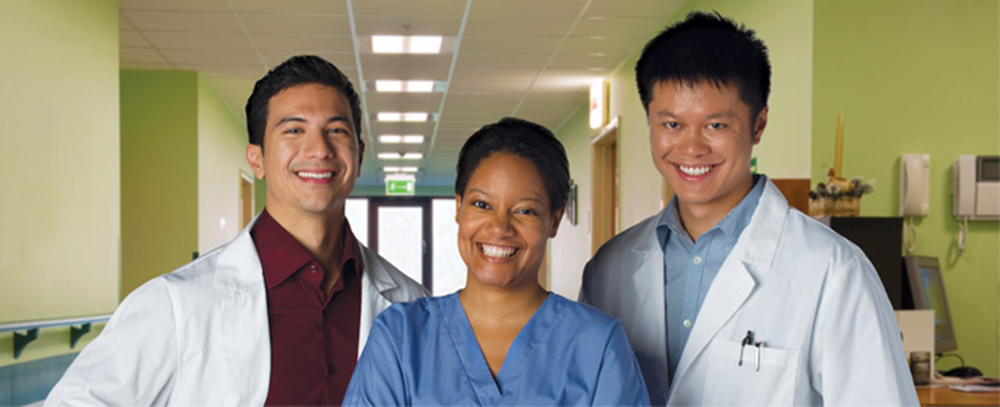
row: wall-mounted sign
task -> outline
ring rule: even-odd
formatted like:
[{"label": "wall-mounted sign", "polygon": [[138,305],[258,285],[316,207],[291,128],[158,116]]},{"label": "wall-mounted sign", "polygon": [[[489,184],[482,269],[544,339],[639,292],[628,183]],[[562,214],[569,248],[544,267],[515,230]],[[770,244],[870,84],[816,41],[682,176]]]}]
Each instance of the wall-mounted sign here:
[{"label": "wall-mounted sign", "polygon": [[387,174],[385,179],[386,191],[386,196],[411,196],[415,195],[415,176],[412,174]]},{"label": "wall-mounted sign", "polygon": [[608,116],[608,108],[607,104],[608,98],[608,84],[602,79],[593,84],[590,89],[589,114],[589,124],[591,129],[597,129],[602,127],[607,124]]}]

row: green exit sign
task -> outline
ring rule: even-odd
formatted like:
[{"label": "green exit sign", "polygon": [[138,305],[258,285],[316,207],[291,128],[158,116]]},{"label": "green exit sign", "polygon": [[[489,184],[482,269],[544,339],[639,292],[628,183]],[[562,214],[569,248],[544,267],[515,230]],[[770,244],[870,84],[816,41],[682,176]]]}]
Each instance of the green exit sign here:
[{"label": "green exit sign", "polygon": [[386,195],[391,196],[407,195],[410,196],[415,195],[415,179],[386,179]]}]

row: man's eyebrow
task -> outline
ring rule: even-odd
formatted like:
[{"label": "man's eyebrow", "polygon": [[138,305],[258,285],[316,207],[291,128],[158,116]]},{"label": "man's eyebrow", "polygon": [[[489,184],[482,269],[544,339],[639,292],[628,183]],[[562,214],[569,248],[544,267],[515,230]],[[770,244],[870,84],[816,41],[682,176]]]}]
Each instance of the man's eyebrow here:
[{"label": "man's eyebrow", "polygon": [[665,110],[655,111],[654,114],[655,116],[660,118],[667,117],[676,117],[676,115],[672,112]]},{"label": "man's eyebrow", "polygon": [[291,116],[293,117],[285,117],[281,119],[276,122],[275,126],[279,126],[285,123],[292,122],[306,123],[307,122],[304,118],[296,116]]}]

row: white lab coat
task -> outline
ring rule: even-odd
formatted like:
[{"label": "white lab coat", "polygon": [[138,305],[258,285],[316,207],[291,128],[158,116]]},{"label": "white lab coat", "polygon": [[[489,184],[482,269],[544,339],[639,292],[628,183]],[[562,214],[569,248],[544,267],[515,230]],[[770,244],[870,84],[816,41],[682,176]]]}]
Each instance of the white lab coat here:
[{"label": "white lab coat", "polygon": [[[655,233],[658,214],[623,232],[604,245],[586,267],[579,301],[594,305],[622,321],[638,359],[653,404],[686,405],[917,405],[918,401],[891,306],[873,266],[858,247],[790,206],[776,187],[769,179],[756,211],[710,287],[684,349],[672,382],[667,375],[663,253]],[[755,368],[755,347],[747,346],[742,354],[743,366],[739,366],[741,340],[752,330],[756,341],[763,341],[759,372]]]},{"label": "white lab coat", "polygon": [[[250,225],[232,241],[169,274],[154,278],[137,289],[122,302],[100,335],[82,351],[50,393],[44,405],[123,405],[242,406],[263,405],[268,392],[271,360],[266,290],[260,261],[250,234]],[[363,267],[359,346],[360,356],[375,316],[394,302],[409,301],[427,295],[427,291],[362,244],[360,250]]]}]

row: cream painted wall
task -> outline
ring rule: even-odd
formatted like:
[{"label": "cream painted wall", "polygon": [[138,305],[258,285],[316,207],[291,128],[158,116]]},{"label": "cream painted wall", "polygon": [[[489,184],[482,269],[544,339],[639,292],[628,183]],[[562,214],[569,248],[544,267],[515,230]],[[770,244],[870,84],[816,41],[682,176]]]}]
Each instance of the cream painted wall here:
[{"label": "cream painted wall", "polygon": [[241,230],[239,201],[241,173],[254,180],[253,174],[245,158],[245,149],[248,142],[248,138],[244,123],[227,105],[217,91],[208,84],[202,76],[198,75],[198,221],[198,247],[200,253],[205,253],[233,239]]},{"label": "cream painted wall", "polygon": [[[110,313],[118,303],[120,214],[119,189],[118,1],[114,0],[34,0],[0,2],[0,119],[0,167],[5,175],[0,181],[0,322],[55,318]],[[41,330],[40,339],[27,348],[17,363],[69,352],[68,335],[61,329]],[[12,332],[0,333],[0,366],[12,364]]]},{"label": "cream painted wall", "polygon": [[[760,162],[759,169],[773,177],[790,177],[807,178],[809,174],[812,89],[812,40],[813,2],[796,0],[770,0],[747,2],[705,0],[686,2],[664,26],[682,18],[691,10],[716,10],[754,28],[769,47],[773,70],[770,120],[762,143],[753,150]],[[619,232],[661,210],[661,177],[652,162],[645,111],[635,89],[634,66],[638,58],[638,50],[606,78],[610,88],[609,103],[610,117],[618,117],[620,122],[618,141],[619,163]],[[583,266],[589,257],[590,238],[587,222],[590,209],[590,139],[595,133],[587,124],[586,100],[581,100],[581,109],[573,113],[555,133],[566,146],[572,175],[578,186],[580,217],[579,227],[566,227],[565,220],[558,235],[552,242],[551,258],[553,291],[572,298],[576,298]],[[647,39],[635,45],[640,48]]]}]

